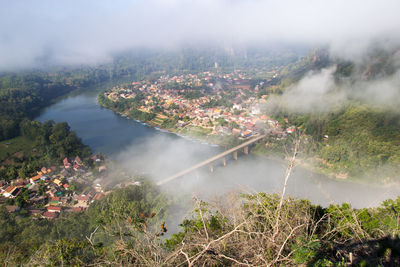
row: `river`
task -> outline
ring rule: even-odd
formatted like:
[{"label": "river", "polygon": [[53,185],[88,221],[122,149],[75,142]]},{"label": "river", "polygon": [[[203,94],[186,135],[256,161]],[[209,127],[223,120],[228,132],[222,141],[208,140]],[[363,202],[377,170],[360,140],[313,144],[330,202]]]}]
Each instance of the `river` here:
[{"label": "river", "polygon": [[[159,180],[220,152],[220,148],[180,137],[173,134],[158,131],[151,127],[127,118],[122,117],[112,111],[100,107],[97,101],[98,89],[76,91],[60,99],[55,103],[45,109],[36,119],[40,121],[51,120],[58,122],[66,121],[84,142],[91,147],[93,152],[101,152],[122,163],[125,167],[133,172],[145,174],[155,180]],[[261,157],[249,156],[243,156],[236,162],[230,160],[227,167],[218,167],[212,175],[204,170],[192,174],[171,183],[165,187],[175,192],[183,192],[206,197],[236,190],[252,193],[262,191],[270,193],[281,192],[285,168],[282,164]],[[287,192],[290,196],[310,199],[313,203],[317,203],[325,206],[331,203],[338,203],[347,202],[358,208],[378,205],[387,198],[396,198],[400,193],[399,187],[372,186],[344,181],[336,181],[297,167],[289,180]]]}]

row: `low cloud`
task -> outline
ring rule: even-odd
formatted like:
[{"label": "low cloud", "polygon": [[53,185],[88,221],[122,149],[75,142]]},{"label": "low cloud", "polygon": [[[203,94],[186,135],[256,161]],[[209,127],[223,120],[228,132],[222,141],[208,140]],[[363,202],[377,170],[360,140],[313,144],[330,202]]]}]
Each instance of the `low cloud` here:
[{"label": "low cloud", "polygon": [[282,95],[271,95],[264,107],[268,113],[283,109],[293,113],[315,113],[322,114],[337,110],[347,104],[350,99],[358,101],[370,105],[382,106],[397,112],[400,105],[400,70],[398,70],[392,75],[382,77],[372,80],[366,80],[354,74],[349,80],[338,83],[335,80],[336,65],[316,72],[311,71],[297,83],[285,89]]},{"label": "low cloud", "polygon": [[266,105],[267,112],[273,112],[282,108],[290,112],[303,113],[311,113],[313,112],[324,113],[331,110],[348,98],[343,91],[338,91],[334,81],[333,75],[337,67],[332,67],[327,69],[323,69],[318,73],[310,72],[295,85],[293,85],[286,89],[282,95],[274,96],[274,95],[270,97]]},{"label": "low cloud", "polygon": [[[228,156],[227,166],[223,167],[220,161],[214,163],[214,172],[210,173],[207,167],[202,168],[170,182],[162,185],[161,189],[176,196],[181,196],[183,201],[190,203],[190,199],[194,196],[206,200],[210,200],[216,197],[220,197],[230,192],[253,193],[257,192],[278,193],[282,191],[284,177],[286,166],[280,162],[252,155],[247,156],[241,153],[237,162]],[[125,168],[136,174],[144,174],[147,178],[156,182],[168,177],[197,163],[221,152],[222,148],[211,147],[207,145],[168,135],[158,135],[138,141],[127,148],[115,157]],[[287,194],[292,197],[305,198],[310,199],[313,203],[325,206],[334,203],[350,202],[355,207],[377,206],[382,201],[391,197],[395,197],[400,193],[399,188],[395,187],[388,188],[355,184],[344,181],[336,181],[320,175],[312,173],[300,167],[296,167],[288,182]]]},{"label": "low cloud", "polygon": [[371,105],[382,105],[388,108],[392,108],[398,112],[398,109],[400,105],[400,69],[395,74],[388,77],[372,81],[361,81],[356,83],[353,87],[354,97],[362,101]]}]

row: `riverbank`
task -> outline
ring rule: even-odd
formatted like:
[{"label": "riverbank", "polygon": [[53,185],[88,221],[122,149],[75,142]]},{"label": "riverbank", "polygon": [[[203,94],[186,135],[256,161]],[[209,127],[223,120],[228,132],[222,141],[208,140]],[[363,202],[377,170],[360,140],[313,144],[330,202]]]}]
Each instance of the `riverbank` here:
[{"label": "riverbank", "polygon": [[190,141],[199,143],[212,146],[223,146],[224,142],[217,138],[214,138],[219,136],[214,135],[198,135],[199,131],[194,131],[190,129],[189,130],[187,129],[184,131],[179,130],[175,128],[171,128],[165,129],[166,128],[161,128],[160,125],[152,123],[151,121],[143,121],[139,120],[134,117],[130,116],[128,112],[124,113],[111,109],[112,110],[119,115],[124,118],[130,119],[161,132],[166,133],[173,134],[182,138],[186,139]]},{"label": "riverbank", "polygon": [[188,140],[205,144],[212,146],[216,146],[227,147],[229,146],[228,142],[232,141],[232,138],[215,135],[211,134],[212,130],[198,127],[193,127],[189,125],[185,127],[180,129],[172,127],[166,128],[161,127],[160,123],[154,123],[153,119],[149,120],[141,120],[137,117],[133,116],[131,110],[121,110],[112,106],[107,104],[104,100],[104,98],[100,92],[97,99],[100,106],[107,109],[110,109],[121,117],[130,119],[159,131],[176,135],[180,137],[184,138]]}]

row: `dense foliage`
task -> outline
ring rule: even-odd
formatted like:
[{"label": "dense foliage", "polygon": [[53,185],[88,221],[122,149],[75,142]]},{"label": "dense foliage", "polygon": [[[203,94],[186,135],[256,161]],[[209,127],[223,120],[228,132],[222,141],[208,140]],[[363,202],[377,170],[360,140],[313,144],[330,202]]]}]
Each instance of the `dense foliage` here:
[{"label": "dense foliage", "polygon": [[[331,60],[325,52],[317,51],[312,53],[298,62],[285,67],[279,86],[266,87],[264,93],[279,95],[290,89],[294,85],[309,71],[319,71],[324,67],[337,66],[334,73],[335,87],[331,93],[348,96],[339,103],[334,106],[321,111],[313,110],[296,112],[287,108],[284,104],[274,111],[274,118],[278,120],[283,127],[295,125],[307,134],[310,140],[304,152],[309,152],[310,160],[313,158],[319,160],[317,164],[322,169],[349,177],[363,179],[370,178],[377,181],[388,180],[398,177],[400,158],[400,114],[396,107],[363,101],[355,96],[361,92],[359,87],[350,85],[362,81],[372,81],[377,78],[386,77],[393,74],[395,70],[393,60],[390,54],[374,50],[365,58],[364,62],[357,64],[350,62],[346,62]],[[373,90],[380,91],[379,85]]]},{"label": "dense foliage", "polygon": [[58,166],[65,157],[74,157],[78,155],[83,158],[90,156],[91,152],[89,147],[84,145],[81,140],[70,128],[67,123],[55,123],[52,121],[48,121],[41,123],[37,121],[23,120],[20,125],[21,136],[17,139],[13,139],[9,141],[8,147],[16,146],[20,143],[28,142],[18,151],[13,154],[7,153],[1,157],[1,162],[0,175],[3,179],[10,180],[18,178],[16,177],[24,178],[29,176],[35,174],[37,170],[44,166]]},{"label": "dense foliage", "polygon": [[302,264],[322,266],[353,264],[387,265],[400,264],[400,248],[398,219],[400,208],[400,199],[384,201],[380,207],[355,210],[349,204],[333,205],[326,208],[316,206],[305,200],[287,199],[282,202],[280,195],[269,195],[262,193],[241,196],[233,195],[224,196],[225,200],[213,204],[197,201],[191,216],[181,222],[181,231],[165,239],[160,237],[167,231],[167,226],[163,221],[167,215],[166,211],[171,203],[166,196],[147,183],[116,190],[103,200],[95,202],[86,212],[76,214],[66,214],[56,221],[39,220],[31,220],[22,213],[9,215],[3,209],[0,224],[0,251],[2,264],[65,265],[131,265],[136,266],[219,265],[228,266],[242,264],[252,266],[269,265],[297,265]]},{"label": "dense foliage", "polygon": [[[86,212],[72,213],[65,212],[58,220],[54,221],[43,219],[32,219],[24,209],[17,214],[9,214],[2,206],[0,210],[0,257],[2,265],[8,264],[26,263],[44,265],[70,265],[83,264],[99,260],[107,255],[107,250],[112,248],[121,239],[132,240],[131,232],[143,233],[145,222],[150,230],[166,216],[167,198],[146,181],[139,186],[133,186],[116,190],[100,201],[93,203]],[[94,240],[95,246],[91,245],[86,237],[91,237],[92,232],[96,233]]]}]

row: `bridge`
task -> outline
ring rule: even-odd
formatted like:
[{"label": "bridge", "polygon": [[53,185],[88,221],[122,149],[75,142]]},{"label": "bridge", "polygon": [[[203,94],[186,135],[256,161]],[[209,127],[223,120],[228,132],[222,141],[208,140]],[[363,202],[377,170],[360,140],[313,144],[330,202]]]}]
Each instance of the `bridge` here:
[{"label": "bridge", "polygon": [[213,167],[212,163],[222,158],[222,162],[225,167],[226,165],[226,157],[230,154],[232,154],[234,160],[238,160],[238,151],[243,148],[245,154],[249,154],[249,146],[259,141],[267,135],[260,135],[247,141],[235,147],[225,151],[217,155],[203,161],[173,175],[158,182],[157,181],[157,185],[161,185],[169,182],[185,175],[199,168],[209,165],[210,167],[210,171],[213,172]]}]

